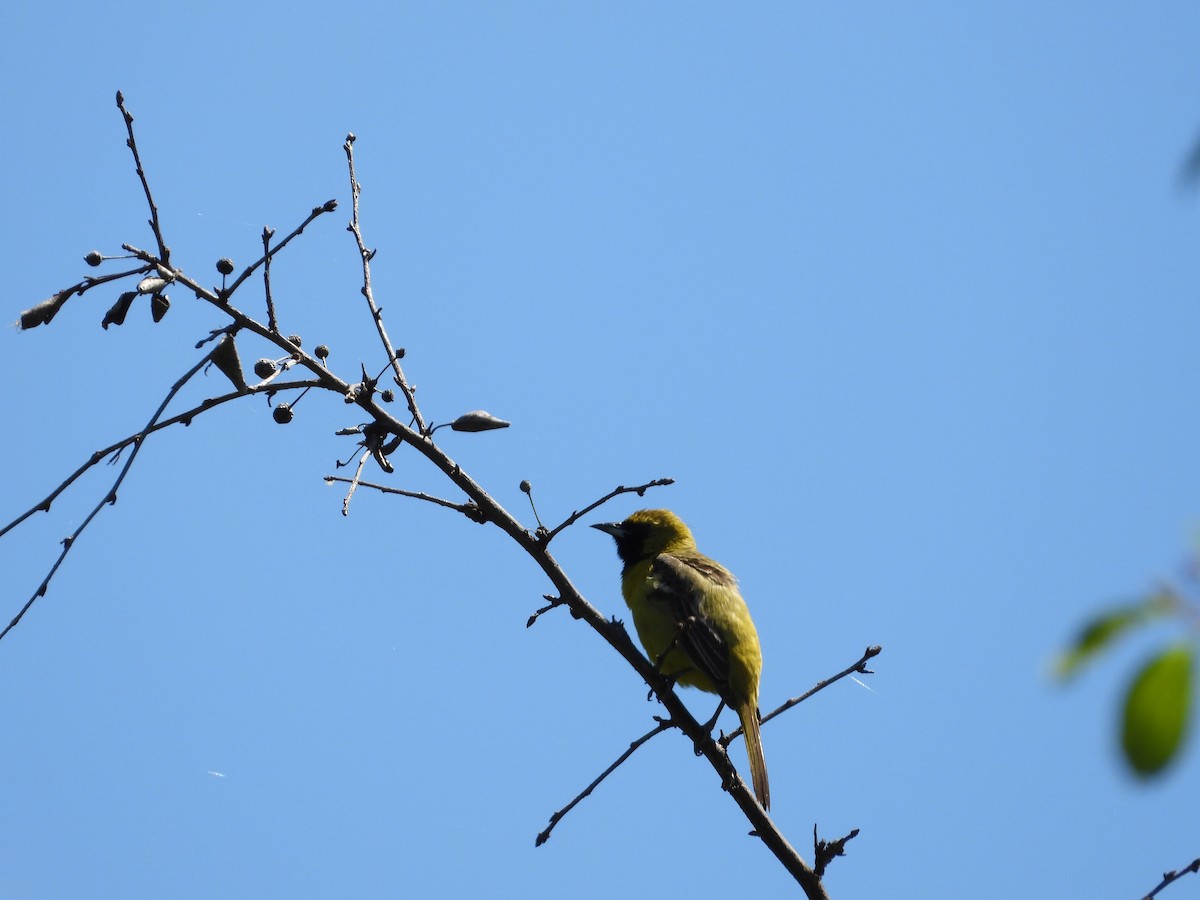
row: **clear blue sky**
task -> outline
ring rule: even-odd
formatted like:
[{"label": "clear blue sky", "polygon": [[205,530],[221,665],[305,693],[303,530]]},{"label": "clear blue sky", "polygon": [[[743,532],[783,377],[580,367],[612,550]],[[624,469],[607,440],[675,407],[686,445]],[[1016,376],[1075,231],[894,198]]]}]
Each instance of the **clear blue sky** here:
[{"label": "clear blue sky", "polygon": [[[440,436],[461,465],[532,523],[517,483],[530,478],[544,519],[556,521],[618,484],[674,476],[650,501],[677,509],[707,551],[738,572],[764,641],[763,706],[773,706],[883,644],[873,678],[841,684],[764,729],[776,819],[808,857],[814,820],[826,837],[863,830],[826,879],[833,897],[1138,897],[1200,853],[1194,803],[1200,751],[1159,782],[1141,787],[1123,772],[1113,746],[1115,695],[1161,633],[1137,639],[1064,691],[1046,680],[1047,662],[1086,614],[1175,575],[1200,520],[1197,372],[1200,210],[1178,171],[1200,128],[1200,13],[1193,4],[753,4],[216,4],[25,4],[9,13],[2,43],[8,318],[85,274],[84,253],[152,241],[112,95],[126,92],[177,265],[214,283],[216,258],[254,259],[263,224],[285,234],[317,203],[341,200],[272,271],[284,328],[329,347],[341,375],[383,367],[359,295],[341,140],[356,132],[367,243],[378,248],[374,286],[428,416],[440,422],[481,406],[515,423],[504,433]],[[549,585],[503,537],[424,504],[362,493],[343,520],[340,493],[320,480],[352,446],[332,431],[357,422],[351,408],[310,394],[282,429],[259,400],[230,406],[148,442],[115,507],[103,511],[27,619],[1,644],[0,859],[4,897],[659,896],[790,896],[789,881],[682,738],[658,737],[534,848],[546,820],[651,723],[644,685],[595,636],[562,614],[524,628]],[[122,329],[99,329],[110,296],[72,300],[51,327],[2,336],[3,519],[28,508],[95,450],[138,428],[197,355],[192,345],[222,320],[178,290],[161,326],[136,309]],[[4,620],[19,608],[114,473],[104,468],[0,544]],[[557,539],[557,556],[595,606],[622,614],[612,542],[581,526]],[[415,456],[398,456],[395,486],[445,491]],[[227,389],[215,372],[186,390],[184,404]],[[622,498],[594,519],[621,517],[639,504]],[[1164,896],[1195,896],[1196,876]]]}]

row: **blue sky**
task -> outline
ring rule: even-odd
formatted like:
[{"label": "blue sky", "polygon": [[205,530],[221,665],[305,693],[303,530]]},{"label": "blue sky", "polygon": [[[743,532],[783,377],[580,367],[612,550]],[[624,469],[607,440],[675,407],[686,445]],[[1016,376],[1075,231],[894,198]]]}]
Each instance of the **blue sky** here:
[{"label": "blue sky", "polygon": [[[776,821],[806,854],[814,820],[827,838],[862,829],[826,880],[833,897],[1140,896],[1197,855],[1194,751],[1163,780],[1140,786],[1122,770],[1114,749],[1115,699],[1125,677],[1170,631],[1140,635],[1065,690],[1047,681],[1047,663],[1088,613],[1177,575],[1200,517],[1195,336],[1200,332],[1197,202],[1178,172],[1200,129],[1200,13],[1190,4],[959,5],[367,4],[46,5],[10,11],[3,41],[9,318],[85,274],[84,253],[153,242],[112,95],[125,91],[176,264],[215,283],[215,259],[253,260],[264,224],[286,234],[315,204],[340,201],[271,272],[284,329],[328,346],[343,377],[383,365],[359,296],[342,141],[353,130],[377,294],[427,416],[439,422],[480,407],[514,422],[506,432],[438,435],[453,457],[532,526],[519,481],[530,479],[543,519],[555,522],[619,484],[675,477],[646,500],[679,511],[706,550],[737,572],[763,638],[763,706],[772,707],[883,644],[866,683],[844,682],[764,729]],[[546,820],[652,723],[643,685],[596,637],[562,614],[524,626],[549,586],[504,537],[418,502],[359,493],[344,520],[340,493],[320,480],[353,448],[333,430],[358,423],[349,407],[310,394],[284,429],[258,399],[228,406],[148,441],[115,506],[103,511],[24,622],[0,644],[4,740],[0,850],[6,897],[569,896],[789,894],[789,881],[685,742],[668,734],[642,750],[535,849]],[[162,325],[135,309],[121,329],[98,328],[110,297],[74,299],[48,328],[2,336],[4,519],[33,505],[95,450],[141,427],[220,317],[178,291]],[[6,619],[23,603],[114,474],[105,467],[0,543]],[[595,606],[622,615],[612,542],[580,526],[556,539],[556,556]],[[449,493],[416,456],[400,456],[391,485]],[[184,391],[187,405],[227,389],[215,372]],[[589,520],[620,518],[640,504],[623,498]],[[245,341],[243,362],[267,353]]]}]

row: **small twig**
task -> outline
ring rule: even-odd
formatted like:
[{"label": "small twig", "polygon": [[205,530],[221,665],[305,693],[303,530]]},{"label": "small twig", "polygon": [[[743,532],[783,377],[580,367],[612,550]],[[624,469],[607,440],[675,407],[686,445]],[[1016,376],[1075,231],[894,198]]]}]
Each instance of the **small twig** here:
[{"label": "small twig", "polygon": [[[395,494],[425,501],[451,509],[463,514],[473,521],[480,522],[484,521],[479,507],[472,502],[462,503],[457,503],[424,493],[411,491],[370,482],[359,480],[356,486],[376,490],[382,493]],[[354,480],[341,476],[328,475],[323,478],[328,483],[344,483],[351,484]]]},{"label": "small twig", "polygon": [[[262,385],[249,386],[245,391],[235,391],[208,399],[196,407],[154,424],[93,453],[90,458],[60,484],[46,497],[0,529],[0,538],[37,512],[48,512],[53,502],[73,483],[91,468],[110,455],[120,451],[129,445],[143,440],[151,434],[180,423],[187,425],[200,413],[235,399],[265,392],[267,388],[265,381]],[[271,392],[318,386],[319,382],[314,379],[273,385],[268,388]]]},{"label": "small twig", "polygon": [[151,216],[149,223],[158,245],[159,252],[158,256],[164,265],[169,265],[170,251],[165,242],[160,225],[158,210],[152,196],[151,190],[147,180],[137,146],[133,128],[134,117],[125,109],[123,93],[118,90],[116,96],[116,102],[122,114],[127,130],[127,145],[131,151],[135,162],[136,171],[141,183],[150,210]]},{"label": "small twig", "polygon": [[[223,289],[219,292],[221,298],[230,298],[244,281],[248,278],[261,266],[265,265],[269,260],[279,253],[295,238],[303,233],[307,226],[321,215],[335,211],[337,207],[337,202],[334,198],[321,205],[312,208],[306,217],[291,233],[243,271],[238,277],[227,289]],[[132,250],[136,249],[123,244],[123,249]]]},{"label": "small twig", "polygon": [[[861,674],[874,674],[872,670],[866,669],[866,662],[881,653],[883,648],[879,645],[875,645],[867,648],[861,658],[855,663],[838,673],[820,682],[804,693],[786,701],[774,710],[760,718],[760,724],[764,725],[772,719],[778,716],[850,674],[857,672]],[[743,733],[743,729],[739,726],[735,730],[719,739],[719,743],[724,747],[728,747],[731,742]]]},{"label": "small twig", "polygon": [[1200,858],[1198,858],[1182,869],[1169,871],[1164,873],[1162,881],[1149,893],[1144,896],[1141,900],[1151,900],[1166,887],[1186,874],[1200,872]]},{"label": "small twig", "polygon": [[534,515],[538,525],[537,532],[539,536],[548,533],[541,520],[536,508],[536,505],[533,498],[531,481],[526,480],[522,480],[519,485],[519,489],[527,495]]},{"label": "small twig", "polygon": [[872,670],[866,668],[866,662],[882,653],[882,645],[875,645],[867,648],[862,656],[857,662],[831,677],[819,683],[803,694],[788,700],[776,709],[761,718],[761,723],[765,723],[852,673],[869,674],[874,674]]},{"label": "small twig", "polygon": [[814,824],[813,832],[814,850],[814,871],[818,878],[823,877],[827,867],[834,858],[845,855],[845,844],[859,834],[859,829],[854,829],[846,835],[833,841],[827,841],[818,838],[816,825]]},{"label": "small twig", "polygon": [[555,536],[581,518],[610,500],[622,494],[629,493],[637,493],[639,497],[644,496],[646,490],[655,487],[673,485],[674,478],[661,478],[653,480],[642,485],[631,487],[619,486],[608,494],[580,510],[574,512],[564,520],[561,524],[545,533],[543,540],[547,543]]},{"label": "small twig", "polygon": [[[139,452],[143,442],[141,438],[133,440],[133,449],[113,484],[101,501],[97,504],[73,533],[62,541],[63,548],[58,557],[39,586],[17,614],[0,633],[1,640],[16,626],[38,598],[45,595],[50,582],[81,534],[105,506],[115,504],[118,489],[123,482]],[[147,433],[157,421],[171,400],[186,383],[210,361],[211,351],[175,382],[149,421],[142,433]]]},{"label": "small twig", "polygon": [[658,724],[655,728],[631,743],[629,747],[607,768],[590,784],[567,805],[553,814],[546,829],[539,833],[535,840],[535,846],[541,846],[548,840],[552,831],[561,819],[579,803],[593,792],[593,790],[646,742],[674,726],[670,720],[664,720],[656,717]]},{"label": "small twig", "polygon": [[362,236],[359,214],[359,200],[361,187],[356,178],[353,149],[355,134],[349,133],[343,146],[347,157],[352,196],[352,219],[347,229],[353,234],[361,257],[363,274],[363,285],[361,292],[366,300],[378,333],[393,370],[394,380],[404,395],[416,429],[422,434],[427,434],[425,422],[417,406],[414,389],[408,382],[400,364],[404,351],[395,351],[382,319],[382,313],[375,301],[371,284],[370,262],[375,253],[367,249]]},{"label": "small twig", "polygon": [[546,594],[542,597],[547,601],[547,605],[539,608],[532,613],[526,623],[527,628],[532,627],[542,615],[564,604],[562,598],[550,594]]},{"label": "small twig", "polygon": [[262,232],[263,253],[263,270],[265,298],[268,315],[268,329],[276,334],[279,330],[270,281],[270,269],[271,255],[269,243],[275,230],[265,225]]},{"label": "small twig", "polygon": [[[354,477],[348,480],[349,488],[343,502],[342,512],[343,516],[348,516],[348,508],[354,493],[355,493],[360,482],[362,471],[368,458],[372,455],[369,449],[360,454],[358,465]],[[329,483],[332,479],[327,477],[325,482]]]}]

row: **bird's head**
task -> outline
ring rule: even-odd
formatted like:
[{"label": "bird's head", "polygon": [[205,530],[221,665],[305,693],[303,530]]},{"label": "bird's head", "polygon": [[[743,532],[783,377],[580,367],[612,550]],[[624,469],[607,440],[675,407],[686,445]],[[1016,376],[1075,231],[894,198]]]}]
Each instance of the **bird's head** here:
[{"label": "bird's head", "polygon": [[655,557],[661,553],[695,550],[695,543],[689,528],[671,511],[663,509],[647,509],[635,512],[622,522],[595,524],[591,526],[612,536],[616,543],[618,556],[627,567],[642,560]]}]

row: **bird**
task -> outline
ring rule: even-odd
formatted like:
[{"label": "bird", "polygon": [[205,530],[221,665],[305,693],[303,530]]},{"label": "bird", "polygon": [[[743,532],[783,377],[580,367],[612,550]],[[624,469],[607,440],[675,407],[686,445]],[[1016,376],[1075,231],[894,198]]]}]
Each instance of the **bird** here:
[{"label": "bird", "polygon": [[770,810],[770,790],[761,739],[758,699],[762,660],[757,632],[735,578],[724,566],[699,552],[691,531],[677,515],[667,509],[643,509],[620,522],[597,523],[591,526],[613,537],[622,564],[622,594],[631,611],[635,628],[647,655],[663,674],[677,683],[715,694],[739,716],[745,739],[754,793],[764,810]]}]

